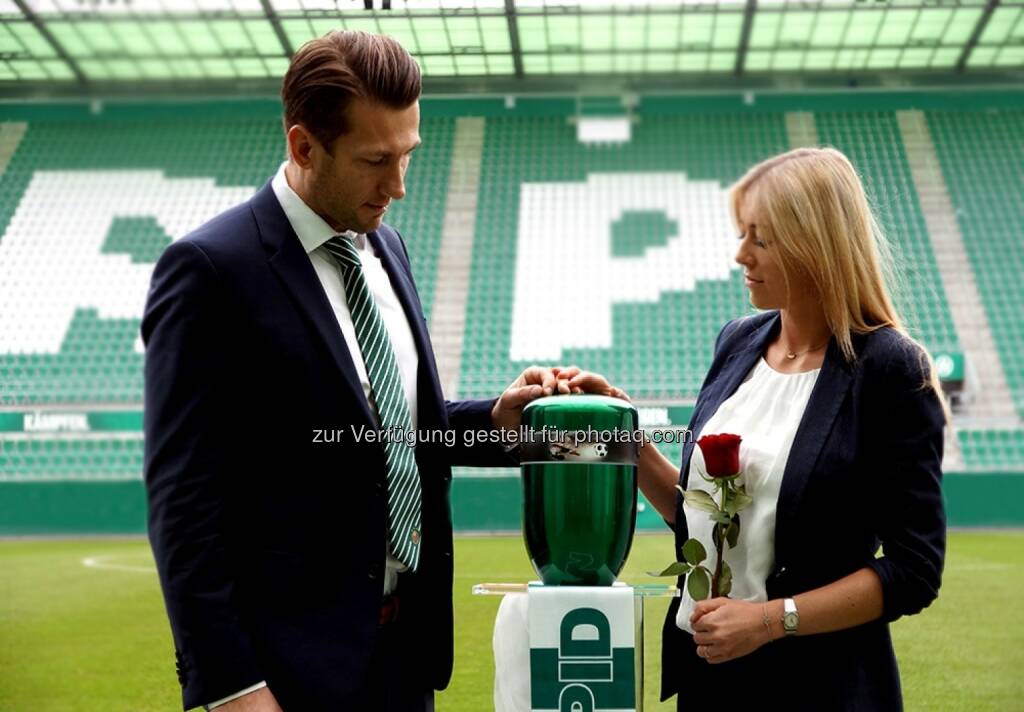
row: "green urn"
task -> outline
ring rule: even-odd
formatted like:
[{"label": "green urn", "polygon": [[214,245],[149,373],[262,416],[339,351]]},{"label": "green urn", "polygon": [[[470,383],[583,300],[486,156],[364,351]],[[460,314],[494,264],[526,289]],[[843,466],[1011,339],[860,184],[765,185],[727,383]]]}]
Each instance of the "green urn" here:
[{"label": "green urn", "polygon": [[637,410],[626,401],[605,396],[584,394],[552,396],[538,399],[525,406],[522,420],[525,437],[520,449],[523,490],[523,529],[526,546],[533,565],[545,585],[612,585],[624,565],[630,549],[635,527],[637,499],[637,465],[640,442]]}]

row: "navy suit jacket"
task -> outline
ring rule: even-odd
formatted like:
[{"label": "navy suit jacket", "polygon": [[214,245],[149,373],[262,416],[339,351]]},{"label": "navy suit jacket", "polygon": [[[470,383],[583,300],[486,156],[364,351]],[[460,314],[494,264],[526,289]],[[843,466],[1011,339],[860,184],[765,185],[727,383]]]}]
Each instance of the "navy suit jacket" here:
[{"label": "navy suit jacket", "polygon": [[[780,639],[736,661],[713,665],[696,656],[692,636],[675,626],[678,598],[670,606],[663,629],[662,699],[678,692],[680,710],[700,709],[703,703],[778,704],[793,710],[899,710],[902,706],[899,675],[887,624],[903,615],[918,613],[938,596],[945,551],[945,520],[941,488],[944,413],[935,392],[922,386],[929,374],[917,348],[895,330],[886,327],[870,334],[853,336],[856,361],[847,363],[834,337],[830,342],[820,372],[799,425],[784,472],[777,507],[774,569],[766,581],[767,598],[789,597],[828,584],[864,567],[873,569],[883,584],[884,608],[882,619],[839,632]],[[697,399],[690,426],[695,436],[723,402],[732,395],[781,328],[777,310],[730,321],[717,339],[713,362]],[[677,557],[688,535],[681,499],[677,496],[675,534]],[[683,448],[680,484],[686,488],[693,442]],[[884,555],[876,558],[880,544]]]},{"label": "navy suit jacket", "polygon": [[[145,478],[149,507],[149,532],[173,634],[185,709],[208,703],[265,680],[285,710],[347,710],[364,677],[377,630],[382,594],[387,526],[383,445],[354,442],[349,427],[376,427],[342,333],[313,267],[268,183],[250,201],[227,211],[167,248],[155,268],[142,324],[145,343]],[[508,465],[509,459],[498,446],[464,447],[463,431],[491,428],[492,401],[444,401],[425,321],[403,242],[397,232],[384,225],[368,236],[404,308],[418,350],[418,428],[456,431],[456,447],[420,444],[415,452],[422,484],[422,545],[419,571],[404,581],[399,635],[409,658],[403,661],[425,690],[447,686],[452,666],[452,535],[449,504],[451,465]],[[315,443],[315,430],[344,431],[339,443]]]}]

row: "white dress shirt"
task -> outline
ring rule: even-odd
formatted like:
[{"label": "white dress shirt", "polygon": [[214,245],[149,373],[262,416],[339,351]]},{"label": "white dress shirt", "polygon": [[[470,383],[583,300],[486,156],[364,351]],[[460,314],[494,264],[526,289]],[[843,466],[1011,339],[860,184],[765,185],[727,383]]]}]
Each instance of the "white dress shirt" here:
[{"label": "white dress shirt", "polygon": [[[753,500],[752,504],[740,512],[741,529],[736,548],[726,548],[722,558],[730,565],[733,578],[730,598],[758,602],[766,600],[766,580],[774,564],[776,509],[782,478],[797,429],[821,369],[789,374],[776,371],[760,358],[733,395],[723,402],[695,437],[711,434],[732,433],[742,436],[740,451],[741,482]],[[709,555],[703,564],[713,571],[717,555],[712,536],[712,523],[707,513],[683,503],[689,537],[701,541]],[[693,446],[687,490],[705,490],[719,502],[721,494],[715,494],[714,487],[701,476],[707,475],[706,464],[699,446]],[[689,620],[696,604],[684,586],[676,621],[678,627],[693,634]]]},{"label": "white dress shirt", "polygon": [[[359,346],[338,263],[323,245],[338,234],[297,195],[287,182],[284,162],[280,167],[271,182],[272,189],[296,235],[308,255],[335,315],[372,412],[378,414],[363,356]],[[401,380],[408,404],[412,429],[417,429],[417,390],[418,353],[405,312],[380,259],[365,236],[349,231],[342,234],[353,242],[362,264],[363,273],[385,325],[394,351]],[[391,555],[385,546],[384,595],[393,592],[396,586],[398,573],[407,567]],[[262,682],[207,705],[208,710],[266,686],[266,682]]]}]

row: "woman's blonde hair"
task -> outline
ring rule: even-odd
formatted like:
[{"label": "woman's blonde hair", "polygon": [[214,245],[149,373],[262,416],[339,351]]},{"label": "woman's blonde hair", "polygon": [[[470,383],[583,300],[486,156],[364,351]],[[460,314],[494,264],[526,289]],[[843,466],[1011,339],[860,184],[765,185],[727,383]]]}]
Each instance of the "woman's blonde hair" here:
[{"label": "woman's blonde hair", "polygon": [[892,327],[917,346],[931,376],[928,382],[945,405],[935,368],[927,351],[908,334],[890,296],[888,285],[894,283],[892,253],[868,202],[861,179],[846,156],[834,148],[798,148],[765,160],[751,168],[731,189],[731,201],[734,218],[742,231],[741,209],[749,194],[759,216],[758,233],[776,253],[788,290],[790,279],[797,274],[809,277],[821,301],[827,323],[847,361],[856,359],[851,335],[868,333],[886,327]]}]

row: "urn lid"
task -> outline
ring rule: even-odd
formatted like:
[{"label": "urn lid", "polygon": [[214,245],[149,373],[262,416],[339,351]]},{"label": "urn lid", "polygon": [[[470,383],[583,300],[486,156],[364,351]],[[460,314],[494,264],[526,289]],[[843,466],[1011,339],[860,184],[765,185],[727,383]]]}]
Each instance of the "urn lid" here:
[{"label": "urn lid", "polygon": [[524,408],[522,420],[524,426],[538,429],[548,427],[571,428],[585,428],[590,427],[596,430],[614,430],[635,431],[639,426],[638,412],[630,402],[621,399],[595,394],[573,394],[542,397],[531,402]]}]

